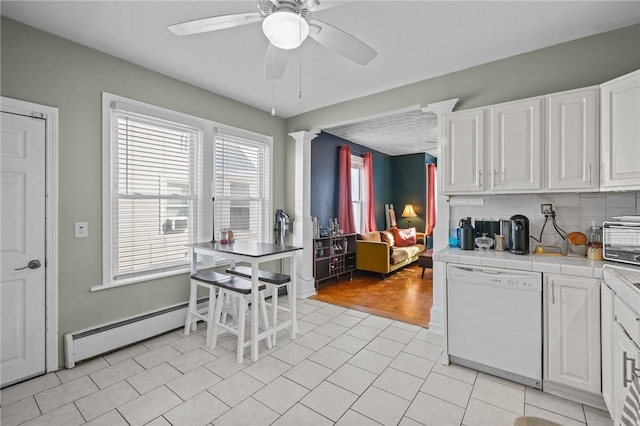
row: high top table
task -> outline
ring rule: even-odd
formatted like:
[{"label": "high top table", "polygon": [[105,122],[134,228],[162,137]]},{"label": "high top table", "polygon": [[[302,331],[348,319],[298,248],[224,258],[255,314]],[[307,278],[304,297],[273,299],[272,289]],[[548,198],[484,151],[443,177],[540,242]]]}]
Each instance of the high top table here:
[{"label": "high top table", "polygon": [[[294,253],[303,247],[239,240],[232,243],[222,244],[218,242],[203,242],[190,245],[191,251],[191,275],[197,274],[198,255],[220,257],[230,259],[233,267],[236,262],[245,262],[251,264],[251,280],[252,284],[251,301],[252,305],[251,314],[251,358],[254,362],[258,360],[258,340],[268,334],[276,333],[283,328],[290,327],[290,337],[294,340],[297,327],[296,296],[296,264],[294,260]],[[259,336],[258,321],[258,290],[259,286],[258,273],[260,264],[266,262],[286,258],[290,258],[290,276],[292,297],[289,299],[293,301],[290,307],[290,319],[278,325],[275,324],[267,329],[263,334]],[[276,293],[273,297],[277,297]]]}]

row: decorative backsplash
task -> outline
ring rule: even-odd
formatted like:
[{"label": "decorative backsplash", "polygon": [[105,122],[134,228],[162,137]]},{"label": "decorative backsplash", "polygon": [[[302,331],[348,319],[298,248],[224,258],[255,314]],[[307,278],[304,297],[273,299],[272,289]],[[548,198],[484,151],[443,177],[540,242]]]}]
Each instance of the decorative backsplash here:
[{"label": "decorative backsplash", "polygon": [[[599,225],[615,216],[640,215],[640,191],[632,192],[598,193],[556,193],[509,195],[463,196],[452,196],[450,202],[455,205],[450,207],[450,229],[457,227],[460,219],[464,217],[494,219],[507,219],[516,214],[522,214],[528,217],[530,222],[530,234],[538,239],[545,219],[541,212],[541,204],[551,203],[556,213],[556,221],[559,227],[568,233],[575,231],[579,231],[587,234],[590,226]],[[541,243],[531,240],[532,247],[539,244],[563,247],[564,241],[555,231],[550,219],[544,230]],[[456,205],[463,198],[483,199],[484,203],[480,206]]]}]

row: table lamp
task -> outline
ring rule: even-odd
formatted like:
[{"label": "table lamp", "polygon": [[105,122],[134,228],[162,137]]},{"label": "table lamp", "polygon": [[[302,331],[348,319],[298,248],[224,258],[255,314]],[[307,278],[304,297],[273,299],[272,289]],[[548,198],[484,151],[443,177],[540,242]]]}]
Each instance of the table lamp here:
[{"label": "table lamp", "polygon": [[418,217],[414,210],[412,205],[410,204],[406,204],[401,215],[403,217],[409,218],[407,220],[407,227],[411,228],[411,220],[410,218],[414,217]]}]

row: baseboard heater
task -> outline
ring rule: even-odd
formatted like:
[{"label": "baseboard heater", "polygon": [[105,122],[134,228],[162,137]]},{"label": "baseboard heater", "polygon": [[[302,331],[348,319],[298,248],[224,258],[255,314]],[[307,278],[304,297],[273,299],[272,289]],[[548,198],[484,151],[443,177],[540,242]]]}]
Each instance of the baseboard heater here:
[{"label": "baseboard heater", "polygon": [[[65,368],[73,368],[78,361],[89,359],[158,335],[184,326],[188,303],[182,303],[159,310],[90,328],[70,333],[64,334],[65,358]],[[208,296],[198,300],[198,310],[208,308]]]}]

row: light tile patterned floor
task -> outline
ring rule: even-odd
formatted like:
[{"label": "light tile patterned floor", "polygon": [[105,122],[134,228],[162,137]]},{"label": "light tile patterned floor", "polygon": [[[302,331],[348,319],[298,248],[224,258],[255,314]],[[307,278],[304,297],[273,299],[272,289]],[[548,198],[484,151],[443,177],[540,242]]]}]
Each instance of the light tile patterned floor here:
[{"label": "light tile patterned floor", "polygon": [[286,331],[279,333],[277,346],[268,350],[262,346],[259,362],[251,363],[246,350],[244,364],[236,365],[235,341],[229,337],[221,339],[214,350],[204,347],[204,327],[187,337],[177,330],[80,364],[73,369],[49,374],[7,388],[0,391],[2,426],[31,425],[207,425],[428,425],[512,425],[515,419],[524,414],[546,418],[566,426],[581,425],[600,426],[613,424],[606,413],[523,386],[455,365],[445,367],[439,360],[443,352],[438,338],[428,334],[427,329],[310,300],[299,301],[299,338],[291,342]]}]

